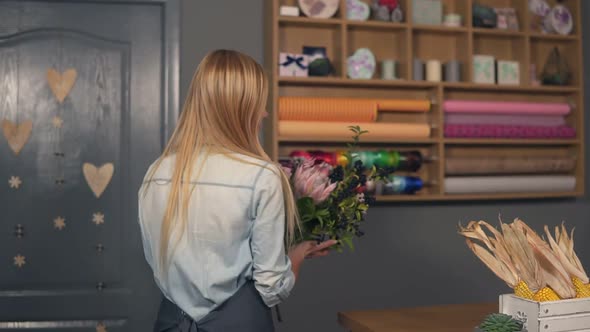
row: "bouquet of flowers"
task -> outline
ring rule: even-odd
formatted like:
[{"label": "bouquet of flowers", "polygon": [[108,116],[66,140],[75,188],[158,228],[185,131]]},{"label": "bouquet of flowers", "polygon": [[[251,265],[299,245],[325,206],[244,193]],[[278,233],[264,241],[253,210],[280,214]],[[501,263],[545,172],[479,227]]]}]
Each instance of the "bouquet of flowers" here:
[{"label": "bouquet of flowers", "polygon": [[348,144],[348,149],[344,156],[346,160],[337,166],[332,166],[320,160],[310,159],[294,159],[282,165],[290,179],[296,200],[301,222],[301,233],[296,237],[297,242],[311,240],[321,242],[331,239],[338,240],[337,250],[342,251],[342,244],[346,244],[350,249],[354,249],[352,241],[354,237],[359,237],[364,234],[360,227],[370,206],[375,203],[375,198],[366,193],[366,185],[367,181],[384,179],[387,172],[374,166],[367,170],[355,152],[361,135],[367,132],[362,130],[359,126],[349,127],[353,134],[353,142]]}]

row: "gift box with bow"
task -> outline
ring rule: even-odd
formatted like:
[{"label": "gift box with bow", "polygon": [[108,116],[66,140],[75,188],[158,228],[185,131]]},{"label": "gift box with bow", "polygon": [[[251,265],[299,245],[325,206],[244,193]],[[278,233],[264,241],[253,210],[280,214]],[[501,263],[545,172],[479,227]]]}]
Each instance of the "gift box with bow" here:
[{"label": "gift box with bow", "polygon": [[285,53],[281,52],[279,60],[279,76],[287,76],[308,77],[308,58],[306,55],[300,54]]}]

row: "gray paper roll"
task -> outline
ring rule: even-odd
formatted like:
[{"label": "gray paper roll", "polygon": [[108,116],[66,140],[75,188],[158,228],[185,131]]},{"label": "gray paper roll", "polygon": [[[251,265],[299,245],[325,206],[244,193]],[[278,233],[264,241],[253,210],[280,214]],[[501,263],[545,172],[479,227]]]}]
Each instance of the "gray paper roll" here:
[{"label": "gray paper roll", "polygon": [[548,175],[540,176],[498,176],[446,177],[444,185],[445,187],[445,193],[453,194],[501,193],[536,192],[567,192],[575,190],[576,180],[576,176]]},{"label": "gray paper roll", "polygon": [[424,69],[425,66],[423,61],[419,59],[414,59],[413,62],[413,80],[420,81],[425,80]]},{"label": "gray paper roll", "polygon": [[461,64],[460,62],[456,60],[452,60],[452,61],[447,62],[444,69],[445,81],[450,82],[460,82],[461,80]]}]

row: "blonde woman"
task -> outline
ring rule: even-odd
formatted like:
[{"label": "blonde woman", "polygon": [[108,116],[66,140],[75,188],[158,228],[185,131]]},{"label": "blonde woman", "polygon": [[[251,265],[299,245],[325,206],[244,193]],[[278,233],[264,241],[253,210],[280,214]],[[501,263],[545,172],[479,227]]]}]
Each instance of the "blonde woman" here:
[{"label": "blonde woman", "polygon": [[193,77],[179,122],[164,152],[149,169],[139,193],[139,219],[145,256],[154,273],[154,278],[164,297],[155,326],[155,331],[260,332],[274,331],[270,308],[283,301],[290,293],[304,258],[324,256],[335,241],[321,243],[307,242],[291,246],[294,233],[298,228],[296,208],[287,177],[269,158],[257,140],[268,94],[268,82],[260,65],[251,58],[235,51],[219,50],[206,55]]}]

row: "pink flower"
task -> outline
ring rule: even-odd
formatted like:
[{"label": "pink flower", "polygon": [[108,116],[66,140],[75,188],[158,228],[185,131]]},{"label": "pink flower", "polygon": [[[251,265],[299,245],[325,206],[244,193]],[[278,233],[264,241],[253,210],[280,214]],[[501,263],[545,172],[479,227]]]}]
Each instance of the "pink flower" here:
[{"label": "pink flower", "polygon": [[281,167],[283,171],[289,179],[292,175],[292,169],[289,167],[281,166]]},{"label": "pink flower", "polygon": [[315,161],[313,159],[309,159],[302,162],[297,168],[294,175],[294,189],[296,198],[311,197],[316,205],[326,200],[336,187],[338,183],[330,183],[329,176],[330,170],[330,166],[326,164],[322,164],[314,165]]}]

